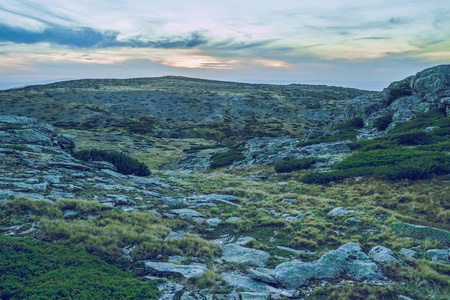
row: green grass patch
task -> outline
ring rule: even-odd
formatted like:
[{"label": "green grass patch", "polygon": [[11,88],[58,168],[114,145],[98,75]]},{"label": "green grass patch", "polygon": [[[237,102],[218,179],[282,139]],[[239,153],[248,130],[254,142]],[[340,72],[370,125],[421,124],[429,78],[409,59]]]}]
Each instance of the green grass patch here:
[{"label": "green grass patch", "polygon": [[2,144],[4,145],[0,145],[0,148],[10,149],[14,150],[23,151],[32,152],[36,152],[33,149],[27,146],[21,145],[8,144],[6,145]]},{"label": "green grass patch", "polygon": [[130,273],[121,270],[109,264],[95,256],[85,252],[81,247],[76,245],[64,246],[38,241],[0,236],[0,299],[158,299],[159,293],[155,282],[148,282],[144,283],[137,279],[132,277]]}]

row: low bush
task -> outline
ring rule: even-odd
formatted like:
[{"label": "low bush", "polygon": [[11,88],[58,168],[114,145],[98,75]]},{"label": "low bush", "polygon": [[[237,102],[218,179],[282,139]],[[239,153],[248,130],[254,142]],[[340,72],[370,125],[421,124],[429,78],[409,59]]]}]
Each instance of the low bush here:
[{"label": "low bush", "polygon": [[376,150],[364,152],[360,151],[346,158],[332,167],[333,170],[329,172],[313,172],[302,177],[301,181],[308,184],[325,184],[331,181],[338,181],[347,178],[374,175],[376,178],[388,180],[396,180],[407,179],[414,180],[428,178],[434,175],[442,175],[450,172],[450,156],[444,153],[414,150],[398,147],[397,148]]},{"label": "low bush", "polygon": [[144,283],[137,279],[132,277],[130,273],[121,270],[84,251],[81,247],[75,245],[65,246],[44,242],[0,236],[0,299],[158,299],[159,293],[155,282],[148,282]]},{"label": "low bush", "polygon": [[413,131],[415,132],[410,132],[394,136],[390,139],[394,142],[399,145],[411,146],[418,145],[425,145],[429,144],[433,141],[433,137],[429,133],[421,131]]},{"label": "low bush", "polygon": [[212,155],[211,159],[210,168],[213,169],[231,165],[232,164],[237,161],[241,160],[245,158],[245,156],[242,151],[243,150],[237,149],[230,149],[228,151]]},{"label": "low bush", "polygon": [[386,130],[386,129],[392,122],[393,115],[394,114],[390,113],[388,114],[387,114],[374,120],[374,121],[373,125],[378,129],[376,130],[382,131]]},{"label": "low bush", "polygon": [[284,160],[274,165],[275,171],[279,173],[287,173],[311,168],[312,165],[318,161],[318,159],[313,157],[309,158],[297,159],[291,158],[287,160]]},{"label": "low bush", "polygon": [[85,161],[106,161],[111,163],[116,167],[118,172],[125,175],[129,175],[131,174],[139,176],[147,176],[151,174],[150,171],[146,165],[131,157],[123,153],[115,151],[109,151],[94,149],[89,150],[83,150],[74,152],[73,155],[76,158]]},{"label": "low bush", "polygon": [[359,129],[364,127],[364,122],[362,118],[358,117],[353,119],[352,119],[345,122],[337,125],[336,128],[339,129],[343,130],[352,129]]},{"label": "low bush", "polygon": [[412,94],[411,90],[409,86],[409,82],[408,81],[404,81],[396,86],[396,87],[391,88],[389,91],[387,104],[389,105],[393,103],[396,100],[400,98],[405,96],[409,96]]}]

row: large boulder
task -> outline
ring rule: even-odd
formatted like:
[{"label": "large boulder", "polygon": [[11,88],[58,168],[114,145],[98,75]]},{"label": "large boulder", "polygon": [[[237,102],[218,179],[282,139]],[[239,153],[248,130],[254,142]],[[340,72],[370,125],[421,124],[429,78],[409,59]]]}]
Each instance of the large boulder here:
[{"label": "large boulder", "polygon": [[227,244],[223,246],[223,255],[221,259],[228,262],[232,262],[242,264],[246,264],[260,267],[264,267],[270,255],[262,250],[252,249],[244,247],[234,244]]},{"label": "large boulder", "polygon": [[330,279],[343,276],[352,278],[359,281],[364,279],[373,281],[378,280],[384,280],[385,278],[380,269],[362,250],[360,246],[355,242],[350,242],[334,250],[325,254],[318,260],[314,262],[288,262],[278,265],[275,270],[275,279],[289,289],[295,289],[307,283],[311,279]]}]

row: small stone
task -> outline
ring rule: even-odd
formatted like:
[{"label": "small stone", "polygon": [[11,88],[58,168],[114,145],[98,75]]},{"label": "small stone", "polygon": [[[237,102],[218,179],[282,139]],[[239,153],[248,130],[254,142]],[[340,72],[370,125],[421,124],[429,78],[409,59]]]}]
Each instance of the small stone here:
[{"label": "small stone", "polygon": [[349,217],[351,218],[347,218],[344,222],[344,224],[355,224],[362,223],[362,220],[358,219],[354,217]]},{"label": "small stone", "polygon": [[228,222],[235,222],[240,220],[240,218],[238,217],[230,217],[225,221]]},{"label": "small stone", "polygon": [[164,241],[173,240],[175,240],[183,238],[186,236],[184,231],[180,230],[176,232],[173,232],[169,233],[169,236],[168,234]]},{"label": "small stone", "polygon": [[217,218],[212,218],[214,219],[207,219],[206,222],[207,222],[209,226],[215,227],[219,225],[222,221],[221,220]]},{"label": "small stone", "polygon": [[417,259],[419,256],[417,252],[411,249],[408,249],[402,248],[399,252],[400,255],[404,257]]},{"label": "small stone", "polygon": [[284,198],[282,201],[282,202],[294,204],[297,203],[297,199],[295,198]]},{"label": "small stone", "polygon": [[73,210],[65,210],[64,213],[64,217],[68,217],[78,215],[78,212]]},{"label": "small stone", "polygon": [[287,222],[293,222],[298,220],[298,218],[296,217],[288,216],[290,217],[286,217],[285,220]]}]

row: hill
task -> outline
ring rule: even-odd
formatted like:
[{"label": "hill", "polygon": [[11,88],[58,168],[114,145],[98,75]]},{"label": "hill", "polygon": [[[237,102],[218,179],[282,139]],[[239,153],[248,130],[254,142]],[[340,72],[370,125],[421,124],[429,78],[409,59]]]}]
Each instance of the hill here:
[{"label": "hill", "polygon": [[[447,299],[450,293],[449,264],[450,230],[449,174],[450,170],[450,64],[427,69],[392,84],[379,93],[334,87],[297,85],[256,85],[172,77],[119,80],[91,80],[71,81],[0,92],[0,235],[0,247],[5,254],[0,263],[4,283],[0,287],[1,299],[24,297],[38,292],[50,299],[104,296],[113,299],[125,299],[125,294],[166,299]],[[68,283],[61,283],[61,278],[71,278]]]}]

